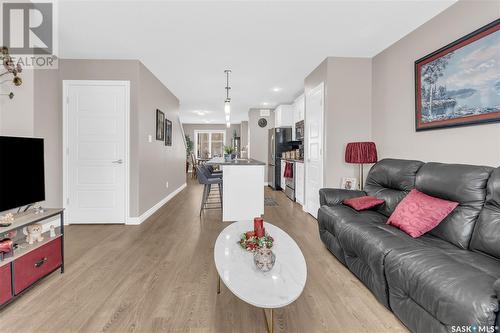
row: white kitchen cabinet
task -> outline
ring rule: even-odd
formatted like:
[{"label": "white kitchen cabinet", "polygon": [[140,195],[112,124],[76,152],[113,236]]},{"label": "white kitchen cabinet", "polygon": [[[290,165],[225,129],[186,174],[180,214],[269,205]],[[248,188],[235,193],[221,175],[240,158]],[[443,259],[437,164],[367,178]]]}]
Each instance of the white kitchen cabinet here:
[{"label": "white kitchen cabinet", "polygon": [[305,177],[304,163],[299,162],[295,162],[295,194],[296,202],[302,205],[304,205],[304,201]]},{"label": "white kitchen cabinet", "polygon": [[293,105],[279,105],[275,110],[275,127],[292,127],[293,123]]},{"label": "white kitchen cabinet", "polygon": [[281,160],[281,168],[280,173],[281,183],[280,185],[283,191],[285,190],[286,184],[285,180],[284,173],[286,162],[287,161]]},{"label": "white kitchen cabinet", "polygon": [[293,108],[293,113],[292,136],[292,140],[296,140],[295,131],[295,124],[300,121],[304,120],[305,108],[305,98],[303,94],[302,94],[294,101]]},{"label": "white kitchen cabinet", "polygon": [[298,122],[301,121],[305,119],[305,98],[303,94],[297,98],[295,102],[296,108],[296,113],[295,111],[296,117],[296,121],[294,122]]}]

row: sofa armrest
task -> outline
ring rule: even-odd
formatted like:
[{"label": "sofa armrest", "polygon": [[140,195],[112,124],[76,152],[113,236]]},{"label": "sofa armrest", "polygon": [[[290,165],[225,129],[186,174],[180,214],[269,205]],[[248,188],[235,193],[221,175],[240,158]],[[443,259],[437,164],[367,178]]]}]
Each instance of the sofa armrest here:
[{"label": "sofa armrest", "polygon": [[357,190],[336,189],[332,188],[324,188],[319,190],[320,202],[321,206],[325,205],[332,206],[337,204],[341,204],[343,200],[351,198],[366,196],[366,192]]}]

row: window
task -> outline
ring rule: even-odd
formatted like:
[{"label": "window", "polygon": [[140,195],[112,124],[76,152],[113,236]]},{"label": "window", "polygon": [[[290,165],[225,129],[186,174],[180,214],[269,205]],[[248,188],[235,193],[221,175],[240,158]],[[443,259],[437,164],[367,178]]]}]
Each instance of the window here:
[{"label": "window", "polygon": [[195,130],[195,147],[196,157],[205,159],[214,157],[223,156],[224,152],[225,134],[225,130]]}]

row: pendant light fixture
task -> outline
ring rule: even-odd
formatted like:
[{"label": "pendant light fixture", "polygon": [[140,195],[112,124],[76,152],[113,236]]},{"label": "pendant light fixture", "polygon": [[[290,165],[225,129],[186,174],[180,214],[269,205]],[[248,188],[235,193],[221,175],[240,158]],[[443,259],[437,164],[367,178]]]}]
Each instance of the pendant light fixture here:
[{"label": "pendant light fixture", "polygon": [[231,109],[230,102],[231,100],[229,96],[229,91],[231,88],[229,85],[229,76],[231,72],[231,70],[225,70],[224,72],[226,75],[226,88],[225,86],[226,92],[226,98],[224,104],[224,108],[226,123],[227,128],[231,127],[230,126],[230,117]]}]

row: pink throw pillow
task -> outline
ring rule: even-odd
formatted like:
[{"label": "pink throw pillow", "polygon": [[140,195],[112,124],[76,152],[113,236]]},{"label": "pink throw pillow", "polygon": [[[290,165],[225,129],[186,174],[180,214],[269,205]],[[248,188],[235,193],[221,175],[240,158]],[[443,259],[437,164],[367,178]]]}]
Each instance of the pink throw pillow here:
[{"label": "pink throw pillow", "polygon": [[358,211],[366,210],[377,206],[384,203],[386,201],[372,196],[361,196],[363,197],[359,197],[347,199],[343,200],[343,204],[349,206],[354,209]]},{"label": "pink throw pillow", "polygon": [[458,203],[430,196],[423,193],[414,188],[398,205],[388,220],[387,223],[400,229],[412,237],[416,238],[433,229],[451,213],[458,205]]}]

